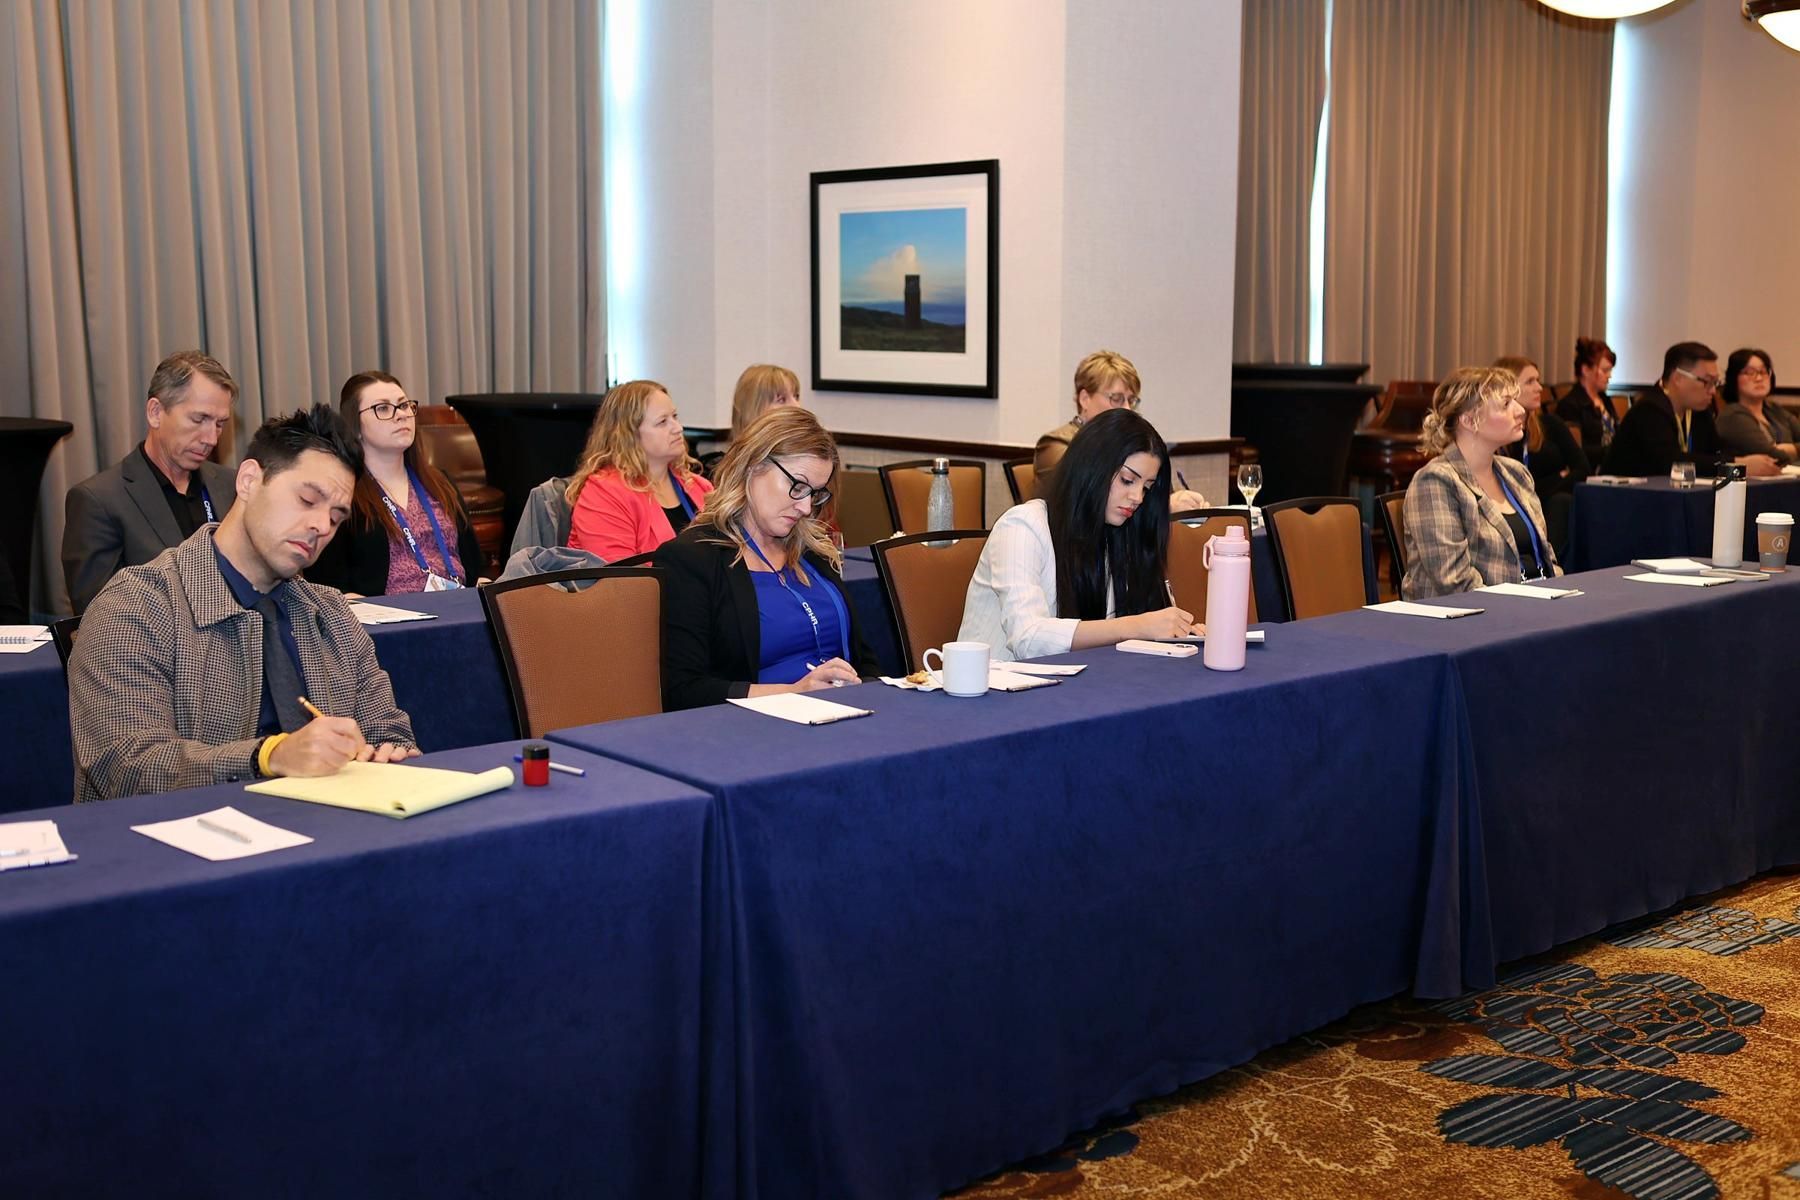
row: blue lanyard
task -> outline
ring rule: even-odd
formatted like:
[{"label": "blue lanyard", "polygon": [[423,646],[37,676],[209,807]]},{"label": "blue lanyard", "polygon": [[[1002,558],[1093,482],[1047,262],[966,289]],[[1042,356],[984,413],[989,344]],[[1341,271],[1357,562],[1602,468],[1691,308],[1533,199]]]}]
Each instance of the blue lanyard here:
[{"label": "blue lanyard", "polygon": [[[409,467],[407,472],[412,494],[419,497],[432,528],[446,576],[451,572],[449,549],[429,494],[424,491],[416,474]],[[421,570],[428,576],[434,573],[420,547],[403,512],[377,483],[377,487],[390,514],[394,519]]]},{"label": "blue lanyard", "polygon": [[215,522],[217,518],[209,493],[204,484],[200,483],[196,474],[195,482],[199,487],[199,494],[207,522]]},{"label": "blue lanyard", "polygon": [[[817,652],[823,659],[824,653],[819,637],[819,623],[814,610],[805,598],[789,586],[782,571],[775,568],[746,530],[743,535],[746,543],[756,555],[771,571],[784,591],[798,602],[810,622]],[[831,599],[839,622],[842,651],[841,657],[847,662],[851,661],[848,639],[849,621],[844,601],[830,581],[820,575],[821,590]]]},{"label": "blue lanyard", "polygon": [[[1494,474],[1506,498],[1527,529],[1537,566],[1539,578],[1550,578],[1549,568],[1535,523],[1529,513],[1521,504],[1507,482],[1503,473],[1496,467]],[[1520,579],[1526,579],[1521,561]]]},{"label": "blue lanyard", "polygon": [[697,511],[673,468],[669,469],[669,477],[681,508],[689,521],[693,519]]}]

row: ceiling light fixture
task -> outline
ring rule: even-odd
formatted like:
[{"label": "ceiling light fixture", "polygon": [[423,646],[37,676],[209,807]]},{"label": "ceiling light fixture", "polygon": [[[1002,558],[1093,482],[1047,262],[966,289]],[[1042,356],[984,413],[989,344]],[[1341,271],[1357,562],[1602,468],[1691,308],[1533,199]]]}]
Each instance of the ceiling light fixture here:
[{"label": "ceiling light fixture", "polygon": [[1673,0],[1541,0],[1545,5],[1553,9],[1578,17],[1594,19],[1613,19],[1639,15],[1665,6]]},{"label": "ceiling light fixture", "polygon": [[1800,0],[1744,0],[1742,11],[1746,20],[1759,24],[1763,30],[1776,40],[1793,49],[1800,50]]}]

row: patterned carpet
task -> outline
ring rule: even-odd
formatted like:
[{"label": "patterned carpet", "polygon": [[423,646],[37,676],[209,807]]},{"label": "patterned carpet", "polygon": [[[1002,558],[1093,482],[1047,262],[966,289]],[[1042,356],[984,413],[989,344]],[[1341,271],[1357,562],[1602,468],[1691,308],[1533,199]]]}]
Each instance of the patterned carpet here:
[{"label": "patterned carpet", "polygon": [[1517,968],[1492,991],[1433,1005],[1398,1001],[1363,1008],[1338,1023],[1264,1053],[1253,1062],[1138,1108],[1046,1155],[954,1193],[957,1200],[1130,1197],[1281,1198],[1493,1197],[1556,1200],[1800,1200],[1800,876],[1780,873],[1650,921],[1616,929]]}]

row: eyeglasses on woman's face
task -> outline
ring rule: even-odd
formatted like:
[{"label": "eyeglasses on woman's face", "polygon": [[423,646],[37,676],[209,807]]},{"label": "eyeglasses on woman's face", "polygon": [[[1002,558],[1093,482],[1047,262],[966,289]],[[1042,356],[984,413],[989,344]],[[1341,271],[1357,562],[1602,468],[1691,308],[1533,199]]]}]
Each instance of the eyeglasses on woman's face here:
[{"label": "eyeglasses on woman's face", "polygon": [[381,401],[358,411],[373,414],[379,421],[392,421],[398,416],[410,417],[415,415],[419,406],[417,402],[406,399],[396,402]]},{"label": "eyeglasses on woman's face", "polygon": [[830,500],[832,493],[830,487],[814,487],[805,480],[794,476],[777,458],[771,457],[767,460],[774,465],[787,479],[790,485],[788,490],[789,498],[796,501],[810,498],[812,506],[815,510],[823,507]]}]

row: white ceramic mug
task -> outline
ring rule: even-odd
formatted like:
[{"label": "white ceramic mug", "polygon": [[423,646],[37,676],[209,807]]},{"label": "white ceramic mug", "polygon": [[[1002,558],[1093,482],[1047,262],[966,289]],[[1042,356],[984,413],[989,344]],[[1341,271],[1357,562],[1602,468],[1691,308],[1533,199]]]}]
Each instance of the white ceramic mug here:
[{"label": "white ceramic mug", "polygon": [[[986,643],[972,641],[947,642],[942,649],[933,648],[925,651],[921,657],[924,667],[948,695],[963,697],[979,697],[988,691],[990,648]],[[939,658],[940,670],[932,670],[930,660],[935,655]]]}]

